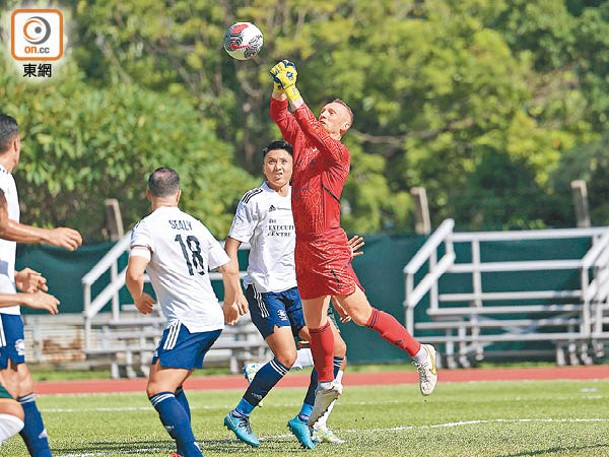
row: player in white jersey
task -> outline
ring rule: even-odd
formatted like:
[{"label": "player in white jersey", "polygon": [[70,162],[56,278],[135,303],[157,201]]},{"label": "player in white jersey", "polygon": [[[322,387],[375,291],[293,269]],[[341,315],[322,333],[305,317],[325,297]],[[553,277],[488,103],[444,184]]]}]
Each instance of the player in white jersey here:
[{"label": "player in white jersey", "polygon": [[[0,377],[0,445],[5,441],[16,434],[24,428],[24,412],[20,403],[14,399],[2,384],[3,382],[1,374]],[[22,305],[31,307],[35,309],[44,309],[48,311],[52,314],[57,314],[59,301],[53,296],[41,291],[33,293],[0,294],[0,308],[9,307],[16,305]],[[6,230],[8,223],[8,216],[7,203],[3,191],[0,189],[0,234]]]},{"label": "player in white jersey", "polygon": [[[248,191],[240,201],[224,246],[231,259],[232,268],[238,270],[237,252],[241,244],[249,242],[251,246],[247,275],[244,282],[252,320],[274,354],[274,358],[258,370],[238,405],[224,419],[225,426],[234,432],[239,439],[256,448],[261,444],[251,428],[249,417],[252,411],[294,364],[297,354],[294,336],[308,341],[310,335],[305,325],[301,302],[297,288],[294,258],[295,236],[291,202],[292,147],[284,141],[274,141],[263,150],[264,157],[263,172],[267,180],[259,187]],[[304,448],[315,449],[311,433],[306,423],[313,406],[317,378],[315,370],[311,378],[311,383],[300,412],[287,425]],[[337,329],[333,326],[336,337],[335,354],[335,372],[341,368],[346,352],[346,346]]]},{"label": "player in white jersey", "polygon": [[[146,194],[151,203],[152,212],[138,223],[132,230],[131,249],[126,275],[126,284],[138,310],[145,315],[152,311],[155,300],[144,291],[144,272],[148,272],[157,300],[168,322],[153,358],[146,390],[149,399],[159,415],[161,421],[178,446],[178,455],[185,457],[198,457],[202,455],[194,437],[190,421],[190,409],[182,385],[196,368],[202,368],[204,356],[222,332],[225,322],[234,323],[242,313],[247,312],[247,303],[244,299],[236,304],[237,290],[240,294],[239,274],[228,271],[229,258],[222,247],[201,222],[178,208],[181,193],[178,173],[169,168],[159,168],[150,175]],[[216,269],[222,273],[225,290],[224,312],[209,282],[209,270]]]},{"label": "player in white jersey", "polygon": [[[17,121],[9,115],[0,114],[0,188],[4,193],[7,203],[9,221],[0,238],[0,294],[15,294],[19,299],[21,294],[17,293],[17,289],[27,293],[44,292],[48,290],[45,279],[41,274],[30,269],[15,272],[15,260],[16,242],[31,243],[44,243],[73,250],[82,245],[82,237],[76,230],[62,227],[51,229],[39,228],[19,223],[20,214],[18,195],[12,173],[20,161],[21,144]],[[20,314],[20,307],[16,302],[14,306],[0,308],[0,371],[9,392],[22,405],[24,412],[24,426],[20,433],[32,457],[47,457],[51,456],[46,430],[35,401],[34,382],[25,361],[25,351],[23,321]],[[37,300],[48,299],[39,294]]]}]

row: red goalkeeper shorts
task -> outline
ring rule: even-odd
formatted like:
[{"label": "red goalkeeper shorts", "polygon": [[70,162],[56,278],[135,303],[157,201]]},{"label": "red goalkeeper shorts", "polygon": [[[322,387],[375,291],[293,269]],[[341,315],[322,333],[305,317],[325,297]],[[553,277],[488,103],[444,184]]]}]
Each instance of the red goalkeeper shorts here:
[{"label": "red goalkeeper shorts", "polygon": [[311,299],[328,295],[347,296],[354,292],[356,286],[363,289],[352,267],[352,252],[345,233],[343,229],[335,229],[304,236],[297,234],[296,238],[295,259],[298,289],[302,299]]}]

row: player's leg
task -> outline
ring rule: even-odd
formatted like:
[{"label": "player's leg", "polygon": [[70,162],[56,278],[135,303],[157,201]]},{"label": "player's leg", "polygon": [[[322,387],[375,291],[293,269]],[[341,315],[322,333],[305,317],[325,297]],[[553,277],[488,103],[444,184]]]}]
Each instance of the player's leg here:
[{"label": "player's leg", "polygon": [[306,324],[309,330],[310,338],[310,344],[315,366],[318,372],[319,380],[321,386],[328,386],[334,379],[333,366],[334,338],[327,316],[327,311],[330,300],[330,296],[322,296],[312,299],[302,299],[303,309]]},{"label": "player's leg", "polygon": [[[303,299],[303,309],[310,335],[310,344],[319,379],[319,386],[316,392],[314,408],[309,418],[308,425],[312,426],[327,410],[330,404],[342,394],[342,385],[335,382],[334,365],[334,335],[327,316],[327,312],[331,296],[324,296],[313,299]],[[320,326],[315,329],[315,325]]]},{"label": "player's leg", "polygon": [[[343,339],[337,326],[332,311],[330,307],[328,314],[331,324],[334,336],[335,343],[334,348],[334,361],[335,381],[342,386],[342,379],[346,365],[346,344]],[[312,439],[314,443],[318,443],[325,442],[335,444],[343,444],[345,441],[337,437],[327,424],[327,421],[336,403],[336,398],[329,406],[325,414],[322,415],[313,426]]]},{"label": "player's leg", "polygon": [[7,440],[21,431],[24,425],[24,414],[21,405],[15,400],[12,397],[4,387],[0,384],[0,445]]},{"label": "player's leg", "polygon": [[189,412],[184,408],[183,403],[176,398],[176,393],[195,368],[200,368],[205,354],[219,336],[220,330],[208,332],[192,333],[184,326],[177,323],[165,329],[157,349],[156,354],[153,358],[146,390],[149,399],[171,437],[175,440],[178,448],[178,453],[184,457],[198,457],[202,455],[194,436],[191,425]]},{"label": "player's leg", "polygon": [[252,446],[256,447],[260,445],[259,440],[253,432],[249,420],[250,414],[259,403],[290,369],[296,358],[296,350],[291,331],[290,324],[282,297],[286,293],[260,293],[251,285],[244,291],[249,304],[252,321],[256,326],[274,355],[273,359],[262,366],[256,373],[243,396],[237,406],[227,414],[224,420],[225,427],[234,432],[237,438]]},{"label": "player's leg", "polygon": [[20,434],[25,443],[29,453],[33,457],[48,457],[52,455],[49,445],[48,438],[44,423],[36,402],[36,395],[34,391],[34,382],[30,372],[25,362],[24,328],[22,317],[17,315],[0,314],[2,321],[2,329],[7,346],[0,349],[3,353],[2,358],[2,376],[10,393],[20,404],[24,413],[24,425]]},{"label": "player's leg", "polygon": [[[318,386],[317,371],[313,370],[311,375],[311,379],[307,393],[298,414],[288,421],[287,425],[289,429],[294,435],[302,446],[307,449],[314,449],[315,445],[312,440],[311,435],[311,431],[308,425],[308,421],[313,410],[315,390]],[[292,338],[296,337],[302,340],[310,341],[310,335],[306,326],[303,311],[302,301],[297,289],[293,288],[285,296],[286,309],[291,326],[292,332]]]},{"label": "player's leg", "polygon": [[422,345],[391,315],[372,307],[363,291],[357,286],[351,295],[334,297],[357,325],[365,326],[374,330],[385,340],[403,350],[409,354],[418,370],[420,390],[423,395],[430,395],[433,391],[437,381],[436,360],[436,352],[432,345]]},{"label": "player's leg", "polygon": [[298,342],[297,357],[295,362],[291,370],[301,370],[305,368],[313,367],[314,365],[312,354],[308,341],[300,340]]},{"label": "player's leg", "polygon": [[151,403],[159,415],[160,420],[170,435],[177,442],[178,454],[184,457],[197,456],[203,456],[198,447],[191,426],[190,417],[176,397],[175,391],[187,378],[190,374],[190,370],[161,367],[159,359],[150,368],[149,379],[146,391]]}]

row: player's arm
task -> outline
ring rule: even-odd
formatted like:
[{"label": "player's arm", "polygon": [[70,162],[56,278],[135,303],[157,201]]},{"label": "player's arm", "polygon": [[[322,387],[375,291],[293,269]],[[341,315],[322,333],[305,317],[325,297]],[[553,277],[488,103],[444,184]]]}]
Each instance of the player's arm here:
[{"label": "player's arm", "polygon": [[344,145],[338,140],[331,137],[321,122],[319,122],[304,101],[299,91],[296,86],[297,76],[296,66],[290,61],[284,60],[276,64],[270,71],[275,85],[282,88],[288,101],[295,120],[300,129],[307,137],[313,141],[322,154],[326,155],[332,161],[338,163],[343,163],[348,155],[348,151]]},{"label": "player's arm", "polygon": [[64,248],[72,251],[78,248],[82,243],[82,237],[80,233],[73,229],[65,227],[61,227],[50,229],[41,228],[19,223],[13,220],[9,220],[7,228],[2,237],[7,240],[22,243],[42,243]]},{"label": "player's arm", "polygon": [[273,91],[271,96],[270,109],[270,115],[272,119],[279,128],[285,141],[294,144],[297,136],[301,131],[300,127],[288,109],[288,97],[283,87],[283,83],[277,78],[277,74],[281,71],[286,70],[284,60],[273,67],[270,72],[273,77]]},{"label": "player's arm", "polygon": [[58,310],[59,300],[54,296],[41,291],[39,291],[32,293],[0,294],[0,308],[3,308],[17,305],[24,306],[33,309],[45,310],[52,314],[57,314]]},{"label": "player's arm", "polygon": [[246,314],[249,310],[248,302],[243,293],[240,282],[238,259],[237,255],[241,242],[228,236],[224,248],[229,258],[229,262],[219,267],[218,271],[222,274],[224,287],[224,303],[223,307],[225,319],[225,322],[231,325],[235,324],[240,316]]},{"label": "player's arm", "polygon": [[270,115],[272,119],[279,128],[285,141],[291,144],[295,143],[297,136],[301,133],[301,129],[294,117],[288,110],[288,104],[287,99],[279,100],[271,96],[270,109]]},{"label": "player's arm", "polygon": [[0,236],[4,237],[4,235],[8,227],[9,218],[8,217],[8,207],[4,191],[0,188]]},{"label": "player's arm", "polygon": [[155,301],[150,295],[144,292],[144,276],[146,267],[150,261],[151,256],[150,251],[147,247],[139,246],[133,246],[131,251],[126,272],[126,285],[134,301],[134,303],[139,312],[143,314],[151,314]]}]

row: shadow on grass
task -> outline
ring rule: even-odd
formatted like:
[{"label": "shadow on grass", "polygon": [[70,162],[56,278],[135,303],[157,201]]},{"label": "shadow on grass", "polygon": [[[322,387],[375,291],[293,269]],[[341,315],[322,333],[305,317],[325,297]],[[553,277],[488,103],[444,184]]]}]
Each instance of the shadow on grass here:
[{"label": "shadow on grass", "polygon": [[591,450],[606,449],[606,452],[599,455],[609,455],[609,444],[595,444],[597,445],[581,446],[557,447],[545,449],[527,451],[511,454],[503,454],[495,456],[497,457],[518,457],[539,456],[548,454],[552,454],[565,452],[569,452]]},{"label": "shadow on grass", "polygon": [[[147,440],[147,441],[120,443],[113,441],[98,441],[85,443],[81,446],[74,446],[69,448],[65,448],[55,452],[59,455],[66,457],[73,455],[80,455],[92,452],[108,453],[120,455],[142,455],[142,452],[166,452],[169,454],[175,450],[175,446],[172,442],[165,440]],[[235,439],[229,439],[225,440],[207,440],[199,443],[203,452],[210,451],[234,454],[252,454],[255,448],[249,446]],[[280,439],[266,440],[262,441],[262,446],[265,451],[270,452],[274,451],[279,455],[285,455],[300,454],[305,451],[293,440],[289,438],[284,439]]]}]

